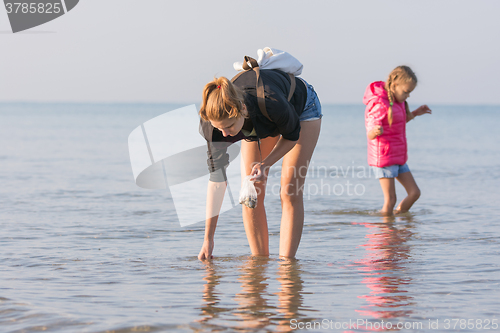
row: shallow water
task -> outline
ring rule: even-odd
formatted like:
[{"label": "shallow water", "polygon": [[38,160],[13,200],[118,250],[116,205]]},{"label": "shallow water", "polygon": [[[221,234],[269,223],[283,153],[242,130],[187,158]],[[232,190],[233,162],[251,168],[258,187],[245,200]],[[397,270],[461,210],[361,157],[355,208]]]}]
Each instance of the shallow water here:
[{"label": "shallow water", "polygon": [[[226,331],[288,331],[293,330],[358,332],[387,331],[388,324],[406,327],[405,332],[459,331],[463,332],[498,331],[499,319],[500,246],[499,227],[500,134],[496,128],[500,118],[500,107],[471,107],[433,106],[433,115],[420,117],[408,124],[409,166],[423,194],[410,213],[389,220],[375,214],[382,204],[380,185],[367,171],[363,106],[325,106],[322,132],[310,171],[305,194],[306,214],[304,232],[296,262],[278,259],[280,206],[278,196],[269,193],[266,204],[270,227],[270,258],[250,258],[238,207],[222,215],[217,229],[215,259],[210,263],[200,263],[196,257],[203,240],[203,223],[180,228],[168,190],[143,190],[134,184],[127,149],[127,135],[144,121],[180,106],[170,105],[8,104],[0,104],[0,160],[1,164],[0,183],[0,323],[2,332],[27,332],[44,330],[53,332]],[[271,169],[270,187],[279,180],[279,167]],[[405,191],[398,187],[398,198],[402,198]]]}]

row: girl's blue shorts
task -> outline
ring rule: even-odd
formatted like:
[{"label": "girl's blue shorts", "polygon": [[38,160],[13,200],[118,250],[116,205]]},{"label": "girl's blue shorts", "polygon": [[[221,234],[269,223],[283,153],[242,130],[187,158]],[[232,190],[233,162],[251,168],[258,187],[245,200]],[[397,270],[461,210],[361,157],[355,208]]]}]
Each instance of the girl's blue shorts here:
[{"label": "girl's blue shorts", "polygon": [[376,178],[396,178],[399,174],[411,171],[406,163],[403,165],[393,165],[381,168],[379,167],[371,166],[372,169]]}]

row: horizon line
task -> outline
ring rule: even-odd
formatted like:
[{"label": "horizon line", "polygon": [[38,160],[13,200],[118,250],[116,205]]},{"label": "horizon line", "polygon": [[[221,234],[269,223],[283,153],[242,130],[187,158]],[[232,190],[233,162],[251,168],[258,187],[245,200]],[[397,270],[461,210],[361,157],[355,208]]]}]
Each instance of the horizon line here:
[{"label": "horizon line", "polygon": [[[158,102],[150,101],[152,102],[144,101],[1,101],[0,99],[0,104],[69,104],[80,105],[84,104],[93,105],[183,105],[185,106],[194,104],[199,106],[202,102]],[[496,104],[492,103],[454,103],[439,102],[435,103],[423,103],[426,104],[440,106],[479,106],[500,107],[500,103]],[[322,106],[336,106],[340,105],[351,106],[365,105],[361,102],[358,103],[354,102],[335,102],[333,103],[322,103]],[[410,103],[413,104],[422,104],[420,103]]]}]

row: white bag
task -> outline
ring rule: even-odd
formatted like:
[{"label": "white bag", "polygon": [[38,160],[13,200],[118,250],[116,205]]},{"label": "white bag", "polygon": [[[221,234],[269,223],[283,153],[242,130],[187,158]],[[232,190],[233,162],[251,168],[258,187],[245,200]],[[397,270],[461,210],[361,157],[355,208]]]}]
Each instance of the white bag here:
[{"label": "white bag", "polygon": [[253,176],[248,176],[243,179],[243,180],[240,192],[239,199],[239,204],[243,204],[249,208],[255,208],[257,204],[257,192],[254,185],[254,181],[250,180]]},{"label": "white bag", "polygon": [[[278,69],[283,71],[283,72],[292,74],[298,76],[302,73],[303,65],[297,59],[287,52],[272,48],[266,47],[262,49],[257,50],[258,57],[256,59],[261,69]],[[239,71],[243,70],[243,62],[235,62],[233,66],[235,70]]]}]

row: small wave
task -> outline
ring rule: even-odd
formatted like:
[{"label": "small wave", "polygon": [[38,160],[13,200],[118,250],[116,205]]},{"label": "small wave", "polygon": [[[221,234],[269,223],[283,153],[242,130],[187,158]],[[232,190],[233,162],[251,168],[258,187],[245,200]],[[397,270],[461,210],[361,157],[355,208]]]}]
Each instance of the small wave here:
[{"label": "small wave", "polygon": [[380,216],[380,213],[376,210],[369,210],[349,209],[343,209],[339,210],[324,210],[313,213],[316,215],[322,215],[326,214],[331,215],[352,215],[373,216]]},{"label": "small wave", "polygon": [[138,198],[149,197],[153,196],[153,194],[149,193],[145,193],[129,192],[125,192],[123,193],[112,193],[106,194],[101,196],[101,198],[120,197]]},{"label": "small wave", "polygon": [[134,215],[141,216],[150,214],[161,213],[161,210],[155,210],[147,211],[149,210],[144,210],[142,211],[135,211],[130,214]]},{"label": "small wave", "polygon": [[[337,215],[341,216],[346,215],[362,216],[377,217],[386,216],[378,210],[373,210],[351,209],[341,209],[339,210],[324,210],[313,212],[314,215]],[[414,217],[422,215],[429,215],[435,213],[429,209],[421,209],[419,210],[413,210],[408,212],[395,214],[394,217]]]}]

